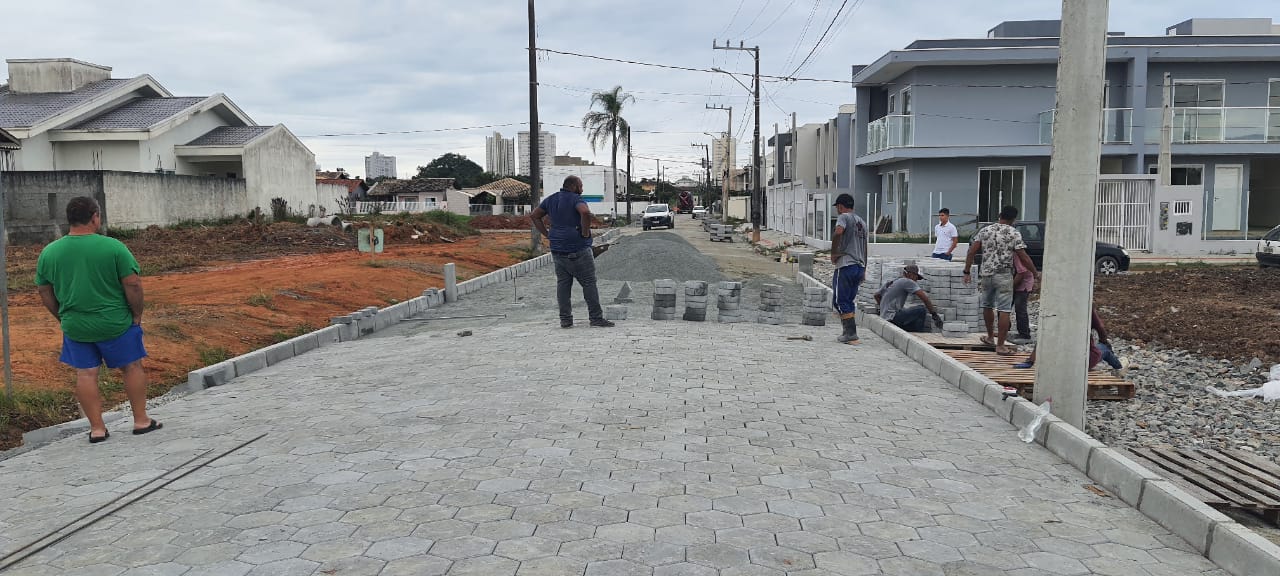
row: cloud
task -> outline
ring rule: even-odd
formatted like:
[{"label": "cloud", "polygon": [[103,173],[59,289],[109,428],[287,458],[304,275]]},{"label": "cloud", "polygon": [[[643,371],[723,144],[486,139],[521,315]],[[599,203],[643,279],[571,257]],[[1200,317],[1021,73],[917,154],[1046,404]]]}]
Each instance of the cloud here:
[{"label": "cloud", "polygon": [[[86,0],[6,2],[5,21],[40,25],[9,25],[0,41],[0,53],[8,58],[73,57],[114,67],[117,77],[149,73],[177,95],[227,94],[260,123],[285,123],[313,149],[320,164],[363,172],[363,157],[374,150],[397,156],[403,175],[447,152],[459,152],[484,164],[484,137],[494,130],[332,138],[310,137],[318,134],[450,128],[528,122],[527,3],[505,0],[367,0],[228,0],[203,4],[145,0],[117,3]],[[830,0],[600,1],[538,0],[538,42],[541,47],[650,62],[748,72],[754,67],[746,53],[711,50],[713,38],[760,46],[762,73],[790,75],[834,18],[841,2]],[[705,110],[707,102],[734,106],[734,134],[742,139],[738,158],[749,158],[751,99],[743,88],[724,75],[676,71],[545,54],[539,58],[539,112],[557,135],[559,150],[607,164],[608,149],[593,154],[577,124],[587,109],[590,91],[620,85],[638,98],[625,113],[637,131],[633,141],[636,154],[691,161],[701,157],[701,150],[690,146],[724,130],[725,113]],[[977,37],[1002,20],[1057,18],[1061,3],[960,0],[852,0],[801,74],[819,78],[848,79],[851,65],[867,63],[918,38]],[[803,124],[833,117],[837,105],[853,101],[852,89],[837,83],[765,83],[761,114],[762,135],[772,135],[775,122],[786,131],[792,111]],[[1110,28],[1134,34],[1161,35],[1165,27],[1189,17],[1266,16],[1272,5],[1255,0],[1216,5],[1207,15],[1202,3],[1180,0],[1165,1],[1158,12],[1138,0],[1112,0]],[[694,174],[697,166],[673,164],[668,174]],[[653,175],[653,163],[638,163],[636,175]],[[522,126],[497,129],[511,138]]]}]

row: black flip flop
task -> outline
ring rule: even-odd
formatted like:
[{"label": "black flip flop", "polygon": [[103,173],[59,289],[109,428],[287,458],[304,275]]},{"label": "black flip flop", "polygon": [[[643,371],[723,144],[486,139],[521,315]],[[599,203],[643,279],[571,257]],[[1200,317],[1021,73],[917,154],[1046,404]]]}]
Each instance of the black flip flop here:
[{"label": "black flip flop", "polygon": [[131,432],[135,435],[140,435],[144,434],[161,429],[164,426],[160,423],[152,419],[149,426],[145,428],[141,429],[135,429]]},{"label": "black flip flop", "polygon": [[99,443],[107,440],[110,436],[109,431],[102,436],[98,437],[94,437],[90,432],[89,437],[89,444]]}]

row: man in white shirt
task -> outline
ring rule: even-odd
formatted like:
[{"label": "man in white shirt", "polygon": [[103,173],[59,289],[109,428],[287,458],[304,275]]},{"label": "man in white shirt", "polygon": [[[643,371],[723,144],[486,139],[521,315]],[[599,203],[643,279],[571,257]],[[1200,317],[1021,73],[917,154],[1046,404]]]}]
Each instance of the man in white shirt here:
[{"label": "man in white shirt", "polygon": [[958,232],[956,226],[948,221],[950,213],[948,208],[942,208],[938,213],[939,222],[935,227],[935,235],[938,239],[932,255],[933,258],[951,261],[953,256],[952,255],[958,244]]}]

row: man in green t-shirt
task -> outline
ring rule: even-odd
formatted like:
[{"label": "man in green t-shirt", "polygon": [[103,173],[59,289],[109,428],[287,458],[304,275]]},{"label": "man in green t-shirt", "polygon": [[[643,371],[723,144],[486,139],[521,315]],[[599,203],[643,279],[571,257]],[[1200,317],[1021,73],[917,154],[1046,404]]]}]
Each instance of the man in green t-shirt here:
[{"label": "man in green t-shirt", "polygon": [[61,361],[77,370],[75,394],[90,424],[89,441],[96,444],[110,437],[102,418],[102,401],[98,387],[99,368],[105,362],[108,368],[120,368],[133,415],[133,434],[143,434],[162,428],[161,424],[149,417],[146,411],[147,384],[141,361],[146,356],[140,324],[143,310],[143,292],[137,262],[126,246],[117,240],[97,234],[101,226],[101,211],[97,201],[88,197],[76,197],[69,202],[66,209],[70,233],[45,247],[39,256],[35,280],[43,304],[60,323],[64,334]]}]

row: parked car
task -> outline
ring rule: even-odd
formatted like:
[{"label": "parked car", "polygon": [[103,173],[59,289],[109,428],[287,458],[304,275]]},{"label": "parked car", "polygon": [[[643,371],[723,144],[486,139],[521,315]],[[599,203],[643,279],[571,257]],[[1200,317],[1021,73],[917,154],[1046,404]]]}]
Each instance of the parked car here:
[{"label": "parked car", "polygon": [[707,216],[707,211],[706,207],[702,206],[694,206],[692,210],[692,218],[696,219],[702,216]]},{"label": "parked car", "polygon": [[[1103,275],[1117,274],[1128,270],[1130,265],[1130,255],[1123,247],[1115,244],[1098,241],[1095,245],[1094,261],[1096,273]],[[1027,246],[1026,251],[1031,258],[1037,269],[1043,269],[1045,222],[1041,221],[1016,222],[1014,226],[1021,234]],[[981,263],[981,256],[980,252],[975,258],[975,262]]]},{"label": "parked car", "polygon": [[1280,225],[1272,229],[1259,240],[1255,255],[1260,267],[1275,266],[1280,267]]},{"label": "parked car", "polygon": [[664,204],[654,204],[647,207],[643,216],[642,226],[644,230],[648,230],[656,226],[664,226],[669,229],[674,228],[674,215],[669,205]]}]

